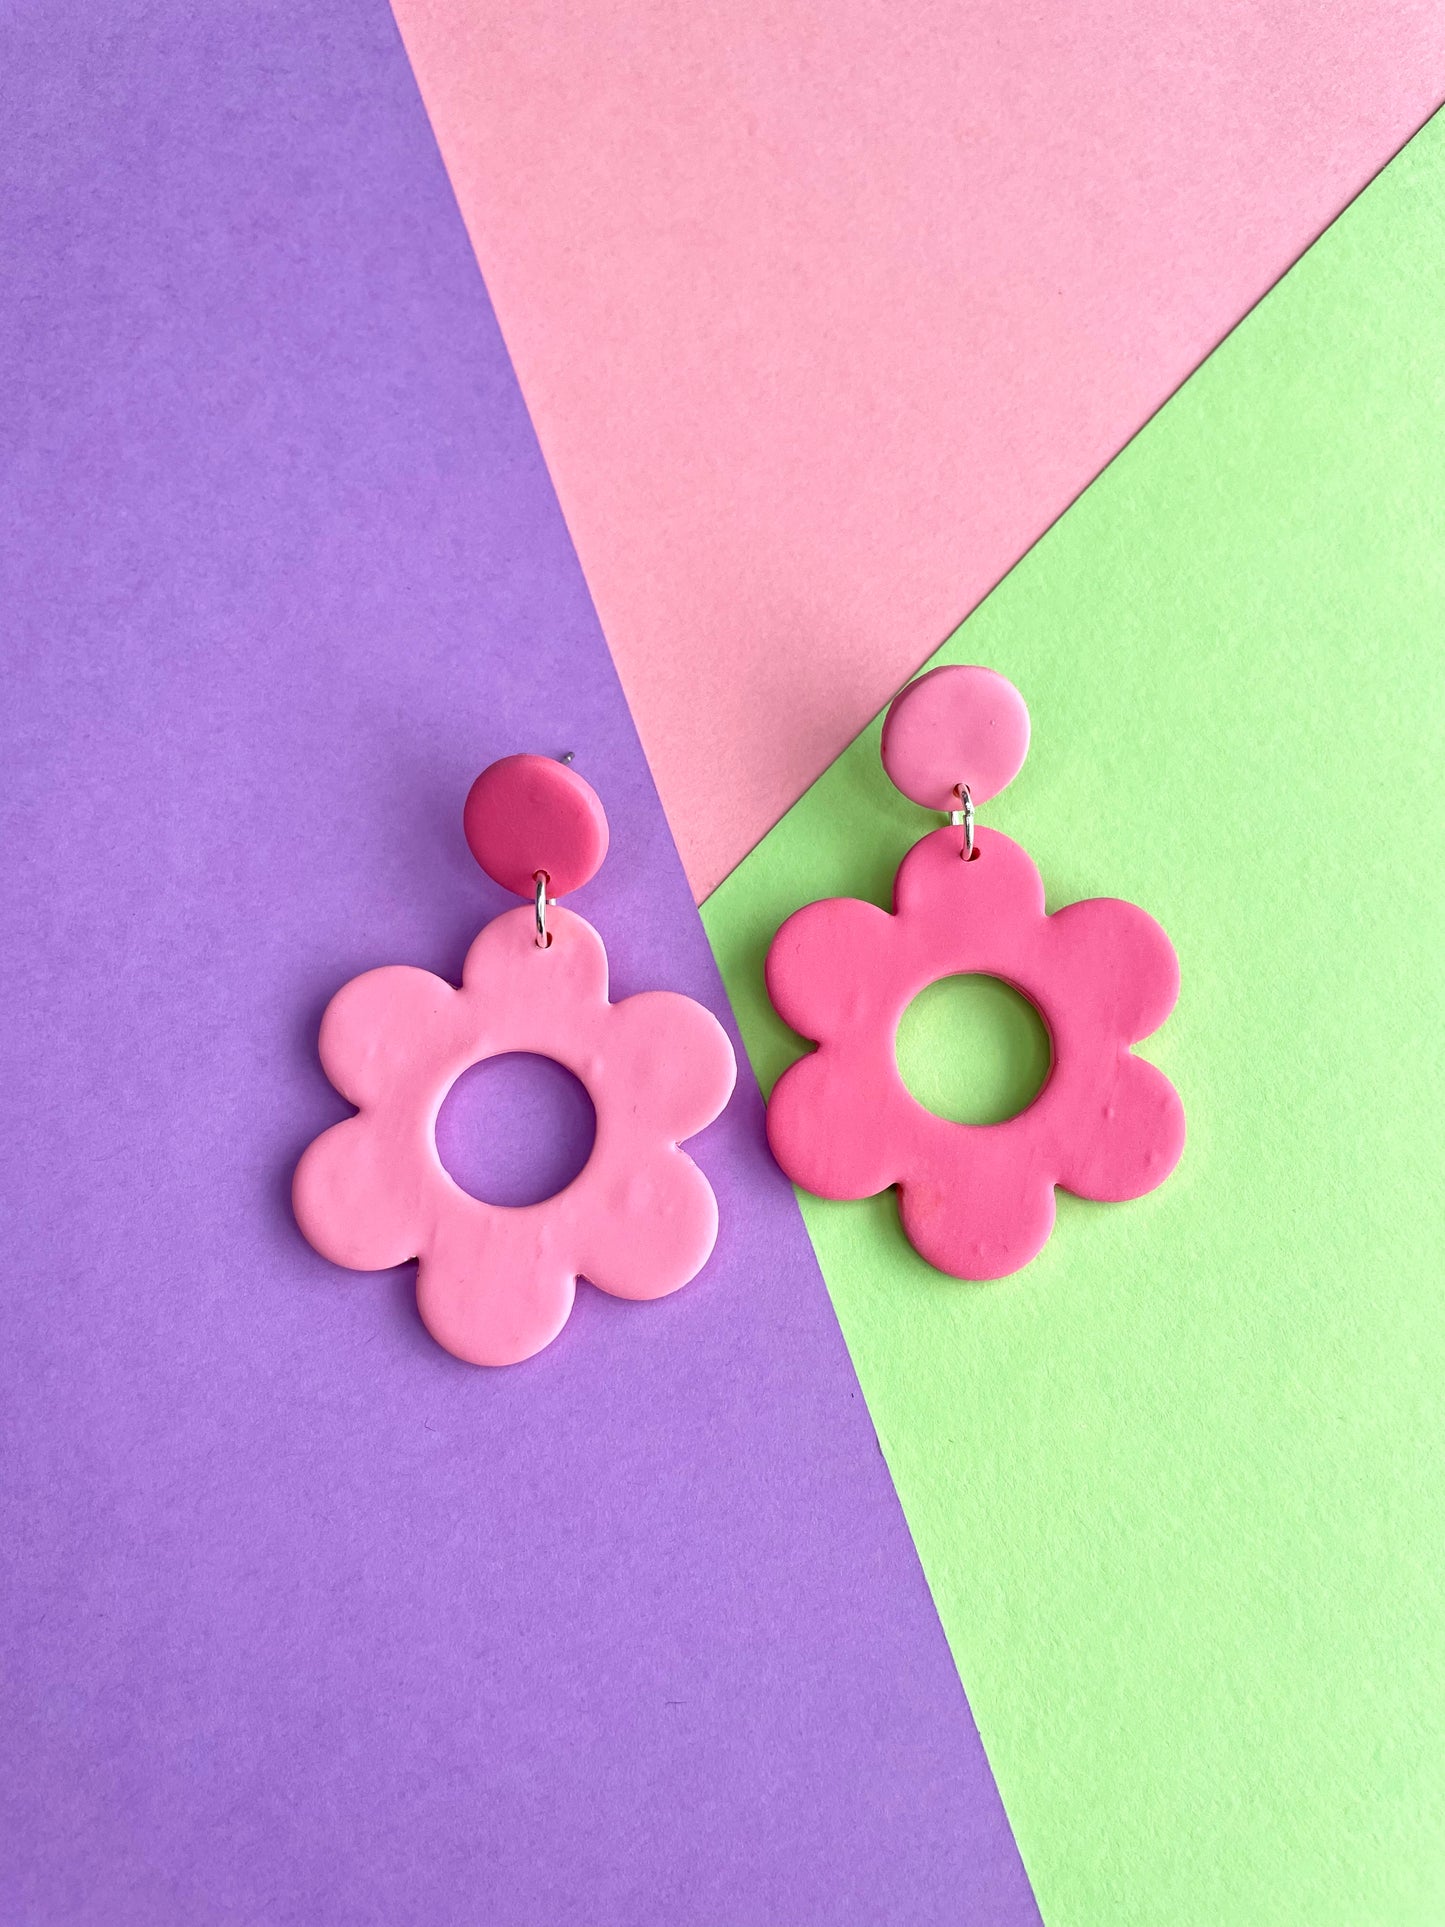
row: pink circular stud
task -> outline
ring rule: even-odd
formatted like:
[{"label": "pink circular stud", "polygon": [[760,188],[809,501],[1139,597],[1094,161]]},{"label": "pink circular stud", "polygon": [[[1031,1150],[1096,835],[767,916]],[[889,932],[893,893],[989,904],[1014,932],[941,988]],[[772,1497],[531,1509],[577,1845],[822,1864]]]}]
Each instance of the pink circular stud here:
[{"label": "pink circular stud", "polygon": [[483,771],[471,786],[464,808],[463,822],[466,839],[476,861],[497,883],[521,896],[533,896],[537,872],[545,873],[552,899],[571,892],[588,882],[601,865],[608,847],[608,823],[601,801],[586,781],[567,765],[544,756],[523,753],[503,758]]},{"label": "pink circular stud", "polygon": [[909,799],[931,810],[948,811],[957,808],[959,787],[966,785],[974,805],[994,796],[1018,775],[1029,743],[1029,714],[1020,692],[1000,673],[978,666],[942,666],[909,683],[892,702],[884,722],[881,747],[882,763],[892,783]]}]

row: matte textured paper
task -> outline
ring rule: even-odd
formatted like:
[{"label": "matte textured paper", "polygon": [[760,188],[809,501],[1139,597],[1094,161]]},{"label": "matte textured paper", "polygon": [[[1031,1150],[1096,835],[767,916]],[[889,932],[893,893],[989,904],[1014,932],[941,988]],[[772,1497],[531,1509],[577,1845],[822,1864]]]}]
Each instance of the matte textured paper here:
[{"label": "matte textured paper", "polygon": [[708,0],[393,0],[594,598],[697,895],[715,885],[1445,96],[1445,5],[1429,0],[920,0]]},{"label": "matte textured paper", "polygon": [[[1035,1263],[1003,1283],[962,1286],[927,1269],[902,1240],[893,1199],[803,1206],[1045,1918],[1058,1927],[1420,1927],[1445,1919],[1445,1300],[1441,1300],[1442,880],[1445,870],[1439,736],[1445,676],[1445,117],[1423,132],[951,640],[939,658],[996,667],[1026,695],[1034,727],[1027,764],[979,821],[1020,841],[1043,869],[1050,909],[1104,891],[1136,901],[1164,923],[1183,967],[1178,1008],[1142,1050],[1176,1083],[1190,1120],[1183,1162],[1165,1187],[1135,1203],[1097,1206],[1061,1196],[1055,1236]],[[870,729],[704,908],[756,1068],[768,1085],[803,1047],[768,1010],[761,961],[777,923],[808,898],[850,892],[885,905],[898,855],[931,819],[889,787]],[[950,1036],[930,1010],[908,1040],[914,1066],[929,1046],[934,1100],[973,1089],[966,1021]],[[1014,1032],[1015,1082],[1037,1082],[1029,1036]]]},{"label": "matte textured paper", "polygon": [[5,1209],[0,1475],[0,1920],[44,1926],[557,1927],[562,1923],[1034,1922],[1033,1904],[791,1194],[767,1158],[754,1086],[690,1146],[718,1194],[723,1230],[710,1266],[677,1298],[640,1306],[585,1291],[556,1346],[526,1367],[488,1373],[448,1358],[418,1324],[411,1269],[360,1277],[315,1257],[290,1218],[289,1177],[304,1144],[344,1110],[317,1062],[317,1024],[329,996],[360,969],[402,959],[455,978],[470,938],[507,901],[467,854],[461,802],[481,765],[508,750],[571,751],[610,812],[613,849],[575,905],[607,938],[617,994],[668,984],[725,1010],[721,989],[389,15],[377,4],[85,6],[76,0],[9,18],[0,120],[11,161],[1,298],[8,454],[0,521],[5,821],[0,983]]}]

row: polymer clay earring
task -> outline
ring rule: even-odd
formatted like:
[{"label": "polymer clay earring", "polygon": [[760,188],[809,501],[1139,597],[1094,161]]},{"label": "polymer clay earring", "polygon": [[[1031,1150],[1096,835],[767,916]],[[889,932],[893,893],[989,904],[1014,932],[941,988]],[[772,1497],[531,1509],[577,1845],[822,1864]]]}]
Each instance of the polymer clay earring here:
[{"label": "polymer clay earring", "polygon": [[[608,826],[600,800],[576,771],[539,755],[513,755],[485,769],[466,798],[463,828],[474,857],[495,881],[530,900],[488,923],[467,951],[460,988],[420,968],[376,968],[350,981],[332,999],[322,1019],[318,1049],[327,1076],[358,1113],[321,1134],[304,1152],[293,1179],[293,1206],[302,1233],[325,1258],[354,1269],[383,1269],[417,1259],[417,1309],[432,1336],[457,1358],[500,1366],[526,1359],[556,1338],[570,1312],[579,1275],[613,1296],[646,1300],[673,1292],[695,1276],[714,1249],[717,1203],[705,1176],[678,1146],[721,1113],[734,1087],[735,1061],[727,1034],[708,1010],[680,992],[650,991],[609,1003],[607,958],[600,935],[555,900],[590,880],[607,852]],[[509,1051],[539,1054],[565,1066],[586,1086],[597,1118],[592,1154],[571,1184],[541,1203],[517,1207],[486,1203],[465,1192],[444,1169],[436,1145],[436,1118],[451,1086],[471,1065]]]},{"label": "polymer clay earring", "polygon": [[[927,673],[898,694],[884,722],[881,759],[892,782],[908,798],[949,818],[907,851],[895,877],[893,913],[851,898],[815,902],[786,919],[771,944],[765,976],[772,1003],[789,1026],[819,1047],[783,1073],[768,1104],[767,1131],[776,1160],[800,1187],[828,1199],[862,1199],[896,1185],[902,1229],[919,1254],[941,1272],[978,1281],[1010,1274],[1037,1256],[1054,1226],[1056,1185],[1083,1198],[1120,1202],[1158,1186],[1174,1168],[1185,1141],[1182,1105],[1168,1078],[1128,1048],[1160,1026],[1176,1002],[1180,975],[1174,951],[1161,927],[1135,904],[1091,898],[1047,915],[1040,873],[1022,848],[998,832],[974,828],[974,805],[996,794],[1019,772],[1028,746],[1030,721],[1021,695],[1004,677],[985,668],[948,666]],[[1035,1006],[1049,1034],[1051,1068],[1034,1102],[1012,1119],[987,1126],[955,1123],[925,1110],[902,1083],[895,1052],[899,1021],[911,1000],[936,980],[968,972],[1002,979]]]}]

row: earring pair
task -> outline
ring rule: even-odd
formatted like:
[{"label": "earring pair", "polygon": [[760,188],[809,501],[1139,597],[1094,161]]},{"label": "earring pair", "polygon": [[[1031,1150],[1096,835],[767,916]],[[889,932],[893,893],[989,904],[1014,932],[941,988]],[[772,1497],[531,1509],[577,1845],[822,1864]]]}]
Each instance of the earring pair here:
[{"label": "earring pair", "polygon": [[[417,1307],[432,1336],[458,1357],[482,1365],[520,1362],[550,1343],[568,1319],[579,1275],[620,1298],[659,1298],[691,1280],[711,1255],[719,1226],[712,1188],[679,1146],[721,1113],[735,1084],[735,1057],[721,1024],[691,997],[663,989],[609,1002],[606,948],[593,926],[558,902],[594,877],[608,848],[608,820],[596,792],[567,764],[524,753],[493,763],[473,784],[464,809],[465,838],[482,869],[525,903],[494,918],[470,945],[459,988],[425,970],[392,965],[357,976],[333,997],[321,1022],[320,1055],[329,1079],[358,1110],[307,1147],[292,1182],[300,1229],[322,1255],[353,1269],[380,1269],[417,1259]],[[1178,995],[1178,963],[1163,929],[1139,907],[1114,898],[1089,899],[1048,914],[1039,871],[1019,844],[976,823],[975,810],[1017,776],[1029,744],[1029,714],[1016,688],[989,669],[946,666],[915,680],[893,701],[882,732],[883,766],[903,795],[946,818],[904,854],[889,911],[848,897],[810,903],[785,921],[767,953],[766,988],[782,1019],[818,1047],[783,1073],[767,1106],[767,1136],[778,1164],[802,1188],[829,1199],[859,1199],[896,1187],[902,1230],[929,1264],[960,1279],[996,1279],[1030,1262],[1052,1232],[1055,1188],[1107,1202],[1134,1198],[1164,1181],[1183,1150],[1183,1107],[1169,1079],[1130,1048],[1164,1022]],[[531,1052],[565,1065],[587,1088],[597,1120],[593,1153],[572,1183],[539,1204],[509,1208],[472,1198],[446,1172],[436,1148],[436,1118],[451,1086],[474,1063],[509,1052]],[[1037,1008],[1050,1038],[1050,1071],[1031,1105],[1003,1123],[967,1126],[933,1115],[908,1092],[897,1067],[896,1038],[904,1009],[928,985],[961,973],[1001,978]]]}]

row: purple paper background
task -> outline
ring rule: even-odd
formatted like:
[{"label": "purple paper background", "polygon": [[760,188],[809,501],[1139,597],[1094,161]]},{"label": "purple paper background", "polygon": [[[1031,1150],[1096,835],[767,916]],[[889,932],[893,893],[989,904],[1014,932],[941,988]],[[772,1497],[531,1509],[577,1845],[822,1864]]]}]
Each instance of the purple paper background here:
[{"label": "purple paper background", "polygon": [[466,1369],[427,1340],[413,1312],[411,1271],[365,1277],[331,1269],[304,1247],[288,1214],[289,1171],[304,1142],[343,1110],[314,1059],[319,1011],[343,979],[386,960],[457,972],[469,936],[502,902],[468,859],[458,822],[467,782],[488,758],[520,748],[573,749],[611,812],[613,854],[577,904],[610,943],[618,992],[669,983],[724,1011],[722,993],[389,16],[379,4],[104,6],[69,4],[7,12],[3,128],[13,182],[4,241],[3,625],[5,1280],[0,1916],[6,1923],[656,1923],[1033,1921],[1033,1904],[789,1190],[766,1158],[752,1082],[695,1149],[718,1190],[724,1233],[708,1272],[672,1301],[635,1307],[587,1291],[553,1350],[505,1374]]}]

